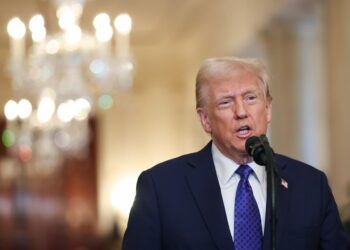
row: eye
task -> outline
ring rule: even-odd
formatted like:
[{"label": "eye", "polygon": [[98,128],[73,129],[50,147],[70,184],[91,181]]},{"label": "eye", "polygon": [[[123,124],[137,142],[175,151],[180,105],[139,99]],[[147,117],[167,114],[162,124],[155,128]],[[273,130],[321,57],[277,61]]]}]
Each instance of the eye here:
[{"label": "eye", "polygon": [[249,96],[248,94],[245,98],[245,99],[248,103],[252,103],[256,102],[257,98],[257,95],[251,94]]},{"label": "eye", "polygon": [[221,108],[225,108],[229,107],[232,101],[229,99],[224,99],[218,102],[218,107]]}]

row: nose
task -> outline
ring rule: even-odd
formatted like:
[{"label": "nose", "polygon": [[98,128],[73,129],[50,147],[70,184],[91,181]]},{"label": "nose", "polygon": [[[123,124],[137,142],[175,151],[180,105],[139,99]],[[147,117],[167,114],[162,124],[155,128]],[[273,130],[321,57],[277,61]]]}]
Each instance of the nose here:
[{"label": "nose", "polygon": [[234,104],[235,108],[234,113],[235,114],[235,118],[238,119],[243,119],[247,117],[247,112],[246,107],[244,102],[240,100],[237,100],[235,106]]}]

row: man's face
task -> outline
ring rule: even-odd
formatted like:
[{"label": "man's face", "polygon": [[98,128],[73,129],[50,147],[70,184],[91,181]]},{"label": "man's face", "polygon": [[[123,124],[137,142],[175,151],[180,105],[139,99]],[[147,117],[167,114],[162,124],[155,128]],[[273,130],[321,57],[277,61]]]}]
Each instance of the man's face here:
[{"label": "man's face", "polygon": [[205,131],[211,135],[213,141],[223,154],[237,162],[243,157],[247,156],[245,149],[245,143],[247,139],[252,136],[258,136],[266,133],[268,124],[271,119],[271,101],[267,101],[265,95],[263,87],[258,78],[252,73],[241,70],[236,70],[225,77],[217,80],[212,80],[205,86],[203,91],[205,100],[204,107],[196,109],[202,125]]}]

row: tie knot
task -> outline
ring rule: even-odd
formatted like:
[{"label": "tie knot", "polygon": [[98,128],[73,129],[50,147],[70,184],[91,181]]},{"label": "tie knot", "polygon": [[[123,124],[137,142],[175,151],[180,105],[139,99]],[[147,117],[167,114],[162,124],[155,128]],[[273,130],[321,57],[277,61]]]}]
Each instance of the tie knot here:
[{"label": "tie knot", "polygon": [[247,180],[249,176],[253,171],[250,167],[249,165],[240,165],[238,169],[236,171],[237,174],[241,176],[240,177],[244,179],[245,180]]}]

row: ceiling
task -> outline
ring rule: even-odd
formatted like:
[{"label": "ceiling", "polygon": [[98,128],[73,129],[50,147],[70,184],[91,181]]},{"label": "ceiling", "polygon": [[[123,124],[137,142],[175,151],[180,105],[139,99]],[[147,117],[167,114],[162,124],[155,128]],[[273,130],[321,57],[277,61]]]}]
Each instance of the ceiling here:
[{"label": "ceiling", "polygon": [[[81,22],[81,26],[85,29],[92,29],[92,20],[97,13],[106,12],[113,18],[121,12],[128,12],[133,20],[133,29],[131,35],[131,45],[140,70],[141,78],[147,80],[147,74],[153,73],[148,67],[153,63],[158,62],[152,67],[157,68],[157,72],[162,71],[162,68],[171,68],[176,67],[175,63],[179,63],[185,58],[190,59],[197,66],[199,61],[208,56],[231,54],[246,43],[257,31],[263,27],[278,10],[285,0],[267,0],[263,1],[251,0],[219,0],[215,1],[207,0],[87,0],[85,6]],[[34,14],[41,13],[45,18],[48,31],[57,29],[57,21],[51,0],[0,0],[0,67],[4,69],[8,55],[8,36],[6,32],[6,24],[12,17],[17,16],[27,23]],[[0,105],[9,93],[9,80],[2,69],[0,76],[1,84]],[[168,69],[167,74],[171,74]]]},{"label": "ceiling", "polygon": [[[106,12],[112,17],[122,12],[128,12],[131,16],[133,20],[133,33],[132,38],[134,43],[144,45],[158,43],[167,43],[188,42],[192,39],[205,35],[213,36],[222,29],[226,29],[225,33],[230,33],[234,28],[236,36],[241,36],[244,29],[250,31],[257,28],[251,25],[258,26],[264,24],[267,19],[275,12],[281,0],[268,0],[264,1],[248,0],[244,1],[224,0],[215,1],[209,0],[149,0],[145,1],[139,0],[87,0],[82,19],[82,26],[87,29],[92,29],[92,20],[95,15],[100,12]],[[54,0],[0,0],[1,7],[0,12],[0,28],[0,37],[2,42],[7,39],[6,26],[9,19],[15,16],[19,16],[23,21],[28,22],[31,16],[37,13],[43,14],[46,20],[46,25],[50,28],[57,27],[55,14],[52,2]]]}]

